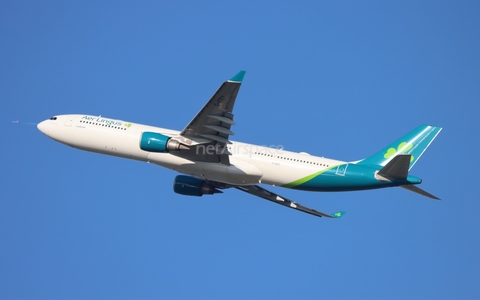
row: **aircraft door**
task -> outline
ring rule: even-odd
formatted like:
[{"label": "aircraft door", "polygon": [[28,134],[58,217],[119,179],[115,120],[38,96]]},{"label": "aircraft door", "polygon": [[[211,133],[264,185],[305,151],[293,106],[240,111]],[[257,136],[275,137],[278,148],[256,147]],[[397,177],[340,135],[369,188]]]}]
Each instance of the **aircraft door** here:
[{"label": "aircraft door", "polygon": [[339,176],[345,176],[346,171],[348,167],[348,164],[343,164],[345,165],[341,165],[337,166],[337,169],[335,174]]},{"label": "aircraft door", "polygon": [[76,118],[73,116],[67,116],[65,121],[64,126],[66,126],[71,127],[74,119]]}]

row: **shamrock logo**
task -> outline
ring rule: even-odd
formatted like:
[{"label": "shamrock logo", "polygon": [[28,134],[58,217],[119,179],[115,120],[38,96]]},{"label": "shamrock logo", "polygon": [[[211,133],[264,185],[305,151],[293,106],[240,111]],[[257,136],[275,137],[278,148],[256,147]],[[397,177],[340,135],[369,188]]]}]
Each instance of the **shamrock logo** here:
[{"label": "shamrock logo", "polygon": [[[388,158],[392,157],[397,154],[402,154],[408,151],[413,147],[411,143],[409,144],[406,143],[408,142],[401,142],[397,148],[398,149],[393,148],[389,148],[386,153],[385,152],[384,158]],[[414,159],[413,155],[412,154],[410,162],[412,162]]]},{"label": "shamrock logo", "polygon": [[128,123],[123,125],[126,127],[129,128],[133,125],[129,123]]}]

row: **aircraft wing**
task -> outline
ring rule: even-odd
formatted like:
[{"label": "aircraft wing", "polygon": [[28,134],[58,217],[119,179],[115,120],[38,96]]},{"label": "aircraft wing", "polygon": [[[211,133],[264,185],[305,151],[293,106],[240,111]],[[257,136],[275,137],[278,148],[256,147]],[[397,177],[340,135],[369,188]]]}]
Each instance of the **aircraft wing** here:
[{"label": "aircraft wing", "polygon": [[228,153],[226,144],[230,144],[228,137],[235,134],[229,129],[236,123],[233,120],[233,108],[241,84],[246,71],[241,71],[229,80],[223,83],[212,97],[182,131],[180,135],[188,139],[201,140],[204,147],[206,143],[216,150],[214,151],[196,151],[195,155],[190,152],[190,157],[195,160],[199,161],[220,162],[229,165]]},{"label": "aircraft wing", "polygon": [[252,185],[250,186],[236,186],[236,188],[240,190],[262,198],[284,206],[291,208],[310,214],[320,217],[334,218],[338,218],[342,216],[346,212],[337,212],[333,214],[329,214],[318,211],[301,205],[293,201],[269,191],[257,185]]}]

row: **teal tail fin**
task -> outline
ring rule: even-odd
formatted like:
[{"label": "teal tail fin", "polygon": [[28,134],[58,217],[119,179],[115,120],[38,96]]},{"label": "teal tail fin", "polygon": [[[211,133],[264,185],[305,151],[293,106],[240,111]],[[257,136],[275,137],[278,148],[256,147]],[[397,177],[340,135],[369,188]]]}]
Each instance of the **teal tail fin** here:
[{"label": "teal tail fin", "polygon": [[395,157],[400,154],[410,154],[411,156],[410,162],[408,170],[410,170],[435,138],[443,128],[426,125],[421,125],[401,138],[396,141],[375,154],[358,162],[357,164],[361,165],[384,166]]}]

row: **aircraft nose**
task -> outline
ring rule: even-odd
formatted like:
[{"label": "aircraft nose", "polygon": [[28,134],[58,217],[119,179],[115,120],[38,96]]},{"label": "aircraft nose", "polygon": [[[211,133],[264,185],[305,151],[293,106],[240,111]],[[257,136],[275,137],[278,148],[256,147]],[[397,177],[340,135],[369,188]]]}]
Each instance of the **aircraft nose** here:
[{"label": "aircraft nose", "polygon": [[37,125],[38,130],[42,132],[43,133],[48,136],[48,127],[46,123],[46,121],[43,121],[38,124]]}]

